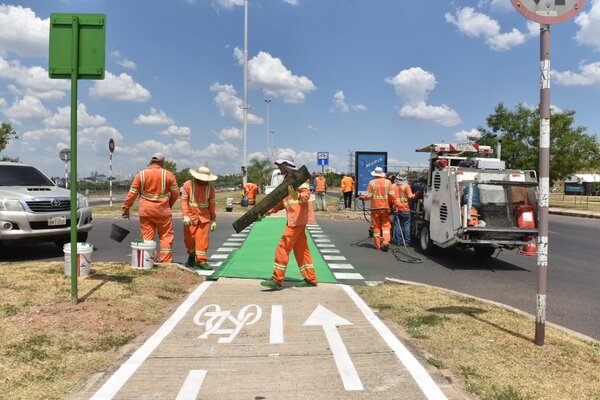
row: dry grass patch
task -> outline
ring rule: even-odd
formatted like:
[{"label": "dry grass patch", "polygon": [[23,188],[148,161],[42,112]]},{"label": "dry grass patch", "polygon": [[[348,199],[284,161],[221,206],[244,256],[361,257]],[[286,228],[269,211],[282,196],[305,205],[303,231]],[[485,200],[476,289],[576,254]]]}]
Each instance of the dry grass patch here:
[{"label": "dry grass patch", "polygon": [[411,337],[411,343],[429,354],[428,361],[439,369],[446,369],[456,376],[461,376],[467,390],[483,399],[496,400],[555,399],[600,399],[600,345],[578,339],[547,326],[545,346],[534,345],[534,322],[527,317],[505,309],[469,298],[449,294],[444,291],[426,287],[392,284],[385,284],[374,287],[357,287],[356,291],[375,309],[384,317],[392,320],[402,326]]},{"label": "dry grass patch", "polygon": [[102,371],[117,361],[119,356],[118,350],[146,331],[149,327],[159,324],[203,278],[192,274],[176,267],[156,265],[152,270],[142,271],[132,269],[130,265],[121,263],[93,263],[93,274],[79,279],[78,288],[80,303],[74,306],[70,300],[70,278],[64,275],[64,263],[58,262],[20,263],[0,263],[0,297],[2,301],[0,308],[0,399],[64,399],[95,373]]}]

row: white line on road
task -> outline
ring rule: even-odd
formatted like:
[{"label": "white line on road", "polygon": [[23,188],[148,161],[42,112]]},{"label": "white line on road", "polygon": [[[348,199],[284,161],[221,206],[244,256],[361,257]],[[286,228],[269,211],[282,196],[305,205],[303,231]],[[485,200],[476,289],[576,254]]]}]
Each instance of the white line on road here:
[{"label": "white line on road", "polygon": [[343,289],[355,303],[365,317],[372,325],[386,343],[393,351],[412,376],[427,398],[429,400],[447,400],[447,398],[424,368],[400,341],[378,317],[374,313],[368,306],[356,293],[349,285],[340,285]]},{"label": "white line on road", "polygon": [[351,265],[353,264],[343,263],[329,263],[328,265],[330,269],[353,269],[355,268]]},{"label": "white line on road", "polygon": [[284,343],[283,324],[283,305],[272,305],[271,317],[270,336],[270,344],[279,344]]},{"label": "white line on road", "polygon": [[338,261],[339,260],[346,260],[346,258],[345,256],[331,255],[323,255],[324,260]]},{"label": "white line on road", "polygon": [[241,242],[245,241],[245,238],[237,237],[233,238],[235,237],[231,237],[227,240],[237,242]]},{"label": "white line on road", "polygon": [[176,400],[195,400],[197,397],[199,392],[207,373],[207,370],[190,370],[190,371],[186,379],[177,396]]},{"label": "white line on road", "polygon": [[328,248],[324,248],[319,250],[321,251],[319,252],[324,253],[340,253],[340,250],[338,249],[331,249],[333,248],[326,249]]},{"label": "white line on road", "polygon": [[333,273],[336,278],[336,279],[355,280],[364,279],[364,277],[359,273],[347,273],[339,272],[335,272]]},{"label": "white line on road", "polygon": [[212,282],[205,281],[193,292],[188,297],[159,329],[114,373],[94,395],[90,400],[107,400],[112,399],[119,390],[143,363],[147,358],[161,343],[170,333],[195,303],[209,287]]},{"label": "white line on road", "polygon": [[239,247],[243,244],[241,242],[237,242],[229,241],[231,242],[227,242],[223,243],[223,246],[230,246]]},{"label": "white line on road", "polygon": [[233,237],[241,237],[246,238],[247,236],[247,234],[237,233],[230,235]]},{"label": "white line on road", "polygon": [[319,248],[330,248],[335,247],[335,245],[330,243],[318,243],[315,245]]},{"label": "white line on road", "polygon": [[221,247],[217,249],[217,252],[231,252],[238,249],[226,247]]},{"label": "white line on road", "polygon": [[215,254],[211,256],[210,259],[226,259],[230,256],[227,254]]}]

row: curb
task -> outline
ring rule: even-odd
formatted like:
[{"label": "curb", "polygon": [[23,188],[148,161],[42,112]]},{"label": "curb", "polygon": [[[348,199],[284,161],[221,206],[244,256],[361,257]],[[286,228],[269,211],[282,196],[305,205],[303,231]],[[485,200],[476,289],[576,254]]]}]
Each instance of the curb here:
[{"label": "curb", "polygon": [[[535,322],[535,316],[528,313],[517,308],[501,303],[470,295],[449,289],[444,288],[422,283],[391,278],[386,277],[384,280],[385,283],[390,283],[403,285],[418,286],[439,290],[447,293],[477,300],[482,302],[488,304],[500,307],[524,316]],[[570,329],[550,322],[546,320],[546,324],[551,327],[582,340],[595,344],[600,345],[600,340],[598,340]]]},{"label": "curb", "polygon": [[600,213],[595,212],[591,212],[572,210],[554,208],[550,208],[549,211],[550,214],[561,215],[566,216],[586,218],[596,219],[600,219]]}]

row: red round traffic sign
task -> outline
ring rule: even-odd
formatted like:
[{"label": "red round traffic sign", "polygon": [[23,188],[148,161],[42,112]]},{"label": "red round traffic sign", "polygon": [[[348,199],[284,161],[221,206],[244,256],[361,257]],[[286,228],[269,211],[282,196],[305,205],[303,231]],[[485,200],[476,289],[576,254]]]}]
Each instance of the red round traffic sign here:
[{"label": "red round traffic sign", "polygon": [[522,15],[531,20],[543,24],[556,24],[561,23],[575,16],[583,7],[585,0],[510,0],[513,5]]},{"label": "red round traffic sign", "polygon": [[114,140],[111,138],[109,141],[109,150],[112,154],[114,152],[115,146]]}]

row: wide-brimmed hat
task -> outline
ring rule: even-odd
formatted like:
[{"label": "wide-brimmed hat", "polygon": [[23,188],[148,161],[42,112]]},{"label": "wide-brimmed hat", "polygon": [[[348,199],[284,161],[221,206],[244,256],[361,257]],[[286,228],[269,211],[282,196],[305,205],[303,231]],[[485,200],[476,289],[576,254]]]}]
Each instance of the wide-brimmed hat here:
[{"label": "wide-brimmed hat", "polygon": [[285,164],[291,169],[297,169],[294,158],[295,158],[293,154],[289,152],[280,152],[277,159],[274,163],[276,165]]},{"label": "wide-brimmed hat", "polygon": [[380,177],[386,177],[386,173],[384,172],[382,167],[378,166],[379,167],[376,167],[374,171],[371,172],[372,177],[373,176]]},{"label": "wide-brimmed hat", "polygon": [[196,170],[190,169],[190,174],[196,179],[204,181],[214,181],[219,177],[215,175],[212,175],[209,168],[204,166],[203,166],[201,167],[200,167]]}]

